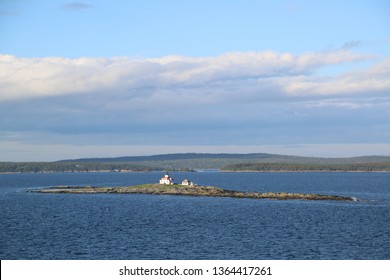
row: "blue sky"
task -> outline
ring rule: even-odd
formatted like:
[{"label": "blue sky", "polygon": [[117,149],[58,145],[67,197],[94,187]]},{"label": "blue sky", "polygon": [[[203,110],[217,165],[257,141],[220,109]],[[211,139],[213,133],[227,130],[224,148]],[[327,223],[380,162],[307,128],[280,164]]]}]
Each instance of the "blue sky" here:
[{"label": "blue sky", "polygon": [[367,155],[390,155],[390,1],[268,1],[252,0],[230,1],[86,1],[0,0],[0,161],[41,161],[83,157],[142,155],[181,152],[264,152],[299,155],[336,157]]}]

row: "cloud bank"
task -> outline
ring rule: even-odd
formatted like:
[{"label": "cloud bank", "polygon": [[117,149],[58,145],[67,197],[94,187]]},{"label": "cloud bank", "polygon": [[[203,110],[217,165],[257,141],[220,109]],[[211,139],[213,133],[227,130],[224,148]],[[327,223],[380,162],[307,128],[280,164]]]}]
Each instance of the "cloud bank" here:
[{"label": "cloud bank", "polygon": [[0,55],[0,142],[26,147],[26,145],[83,147],[91,153],[99,145],[112,147],[113,151],[125,146],[176,147],[165,151],[190,151],[178,147],[204,147],[208,151],[214,147],[252,147],[281,147],[304,144],[308,147],[356,144],[350,146],[386,145],[390,137],[390,58],[379,58],[369,54],[354,53],[349,47],[332,51],[297,55],[270,51],[256,52],[228,53],[213,57],[199,57],[169,56],[157,58],[130,58],[126,57],[73,59],[57,57],[23,58],[10,55]]},{"label": "cloud bank", "polygon": [[85,58],[71,59],[55,57],[37,58],[20,58],[10,55],[0,55],[0,101],[74,94],[113,92],[125,94],[142,89],[153,89],[155,94],[166,91],[175,92],[184,91],[192,88],[203,89],[211,89],[221,92],[220,99],[226,99],[222,92],[237,90],[248,94],[254,91],[259,95],[279,94],[288,96],[303,95],[327,95],[360,92],[371,90],[384,90],[389,89],[389,60],[383,61],[373,67],[357,73],[350,73],[337,77],[320,77],[313,75],[318,68],[346,63],[352,63],[372,59],[372,55],[358,54],[344,50],[339,50],[334,52],[320,53],[308,53],[296,56],[289,53],[263,52],[239,53],[230,53],[215,57],[194,57],[170,56],[159,58],[131,59],[126,57],[110,58]]}]

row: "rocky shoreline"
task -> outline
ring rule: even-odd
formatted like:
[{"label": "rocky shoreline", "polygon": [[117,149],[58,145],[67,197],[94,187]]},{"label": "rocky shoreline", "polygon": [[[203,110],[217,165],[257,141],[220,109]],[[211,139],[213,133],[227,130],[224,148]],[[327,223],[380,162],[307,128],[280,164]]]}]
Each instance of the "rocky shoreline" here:
[{"label": "rocky shoreline", "polygon": [[347,197],[334,195],[287,193],[283,192],[279,193],[267,192],[268,193],[252,192],[244,192],[229,190],[211,186],[185,186],[177,184],[170,185],[152,184],[144,184],[142,185],[119,187],[107,187],[85,186],[58,186],[44,189],[32,190],[29,192],[40,193],[83,194],[100,194],[104,193],[109,194],[141,194],[164,195],[198,196],[219,197],[243,198],[258,199],[264,199],[287,200],[291,199],[310,200],[323,200],[346,201],[356,201],[356,199],[352,197]]}]

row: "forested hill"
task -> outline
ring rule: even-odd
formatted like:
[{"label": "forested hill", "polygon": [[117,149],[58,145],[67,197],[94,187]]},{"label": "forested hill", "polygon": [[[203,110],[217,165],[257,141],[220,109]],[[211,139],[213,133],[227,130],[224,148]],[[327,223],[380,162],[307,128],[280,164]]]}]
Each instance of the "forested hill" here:
[{"label": "forested hill", "polygon": [[390,163],[372,163],[368,162],[366,163],[355,163],[333,164],[304,164],[282,163],[242,163],[230,164],[226,165],[221,168],[222,171],[249,172],[375,172],[373,171],[382,172],[390,172]]},{"label": "forested hill", "polygon": [[142,171],[171,170],[216,169],[237,171],[242,170],[249,170],[260,171],[264,169],[268,171],[276,171],[286,169],[291,169],[291,171],[296,171],[310,169],[310,165],[316,168],[327,166],[339,165],[338,168],[347,171],[350,169],[356,170],[356,165],[371,164],[366,170],[370,171],[374,170],[372,166],[383,169],[386,166],[390,165],[390,156],[373,156],[342,158],[327,158],[305,157],[260,153],[242,154],[223,154],[201,153],[183,153],[181,154],[168,154],[148,156],[132,156],[112,158],[86,158],[66,160],[54,162],[0,162],[0,172],[80,172],[103,171]]},{"label": "forested hill", "polygon": [[214,160],[229,161],[256,162],[262,162],[305,163],[347,163],[390,162],[390,156],[364,156],[358,157],[336,158],[308,157],[273,154],[261,153],[240,154],[236,153],[231,154],[229,153],[178,153],[174,154],[166,154],[146,156],[130,156],[110,158],[91,158],[69,159],[58,161],[59,162],[144,162],[165,161],[163,162],[172,161],[186,161],[190,160],[195,161],[209,160],[214,161]]},{"label": "forested hill", "polygon": [[[166,154],[146,156],[130,156],[110,158],[90,158],[72,159],[62,160],[58,162],[132,162],[155,161],[160,161],[183,160],[192,160],[215,159],[224,159],[228,160],[233,159],[257,159],[255,160],[263,159],[267,159],[286,158],[291,156],[261,153],[241,154],[213,153],[178,153],[174,154]],[[292,156],[293,159],[298,157]]]},{"label": "forested hill", "polygon": [[192,169],[220,169],[224,166],[231,164],[248,163],[274,163],[297,164],[340,164],[363,163],[390,163],[390,156],[371,156],[344,158],[329,158],[307,157],[283,155],[262,153],[239,154],[215,153],[182,153],[178,154],[167,154],[148,156],[132,156],[112,158],[89,158],[66,160],[61,162],[94,162],[117,163],[123,162],[130,163],[134,163],[155,168],[172,169],[181,169],[185,168]]}]

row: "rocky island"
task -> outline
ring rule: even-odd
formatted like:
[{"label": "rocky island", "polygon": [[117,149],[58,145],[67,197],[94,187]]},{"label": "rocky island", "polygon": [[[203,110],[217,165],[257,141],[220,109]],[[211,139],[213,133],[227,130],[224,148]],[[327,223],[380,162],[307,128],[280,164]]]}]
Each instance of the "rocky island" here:
[{"label": "rocky island", "polygon": [[164,195],[198,196],[219,197],[243,198],[260,199],[268,199],[285,200],[290,199],[313,200],[325,200],[348,201],[354,201],[355,199],[351,197],[338,196],[334,195],[309,194],[289,193],[277,193],[269,192],[265,193],[255,192],[244,192],[232,190],[228,190],[212,186],[203,186],[197,185],[187,179],[183,180],[181,184],[175,184],[173,178],[167,173],[160,179],[158,184],[145,184],[132,186],[118,187],[107,187],[85,186],[58,186],[44,189],[34,190],[30,192],[45,193],[55,193],[78,194],[97,194],[101,193],[112,194],[141,194]]},{"label": "rocky island", "polygon": [[121,187],[106,187],[84,186],[60,186],[43,189],[33,190],[30,192],[43,193],[57,193],[74,194],[100,194],[104,193],[109,194],[141,194],[164,195],[198,196],[219,197],[243,198],[258,199],[265,199],[286,200],[290,199],[313,200],[324,200],[347,201],[354,201],[355,199],[351,197],[338,196],[334,195],[311,194],[289,193],[282,192],[280,193],[269,192],[265,193],[255,192],[244,192],[231,190],[210,186],[187,185],[173,184],[145,184],[141,185]]}]

